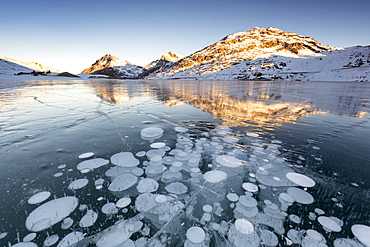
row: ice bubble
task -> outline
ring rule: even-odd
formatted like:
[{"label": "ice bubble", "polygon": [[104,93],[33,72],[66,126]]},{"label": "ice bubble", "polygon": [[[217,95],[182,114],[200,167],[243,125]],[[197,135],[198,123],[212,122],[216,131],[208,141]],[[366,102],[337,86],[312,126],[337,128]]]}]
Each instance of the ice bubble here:
[{"label": "ice bubble", "polygon": [[70,183],[68,187],[69,189],[74,190],[80,189],[86,186],[88,183],[89,182],[88,179],[82,178],[83,179],[78,179]]},{"label": "ice bubble", "polygon": [[111,215],[118,213],[118,208],[117,208],[115,203],[106,203],[101,209],[101,210],[104,214]]},{"label": "ice bubble", "polygon": [[302,174],[291,172],[290,172],[286,174],[286,177],[292,182],[300,186],[305,187],[314,187],[316,183],[315,182],[315,181],[308,177]]},{"label": "ice bubble", "polygon": [[37,247],[37,244],[36,244],[32,242],[21,242],[14,245],[9,246],[11,247]]},{"label": "ice bubble", "polygon": [[133,154],[130,152],[121,152],[116,154],[115,154],[111,157],[110,161],[111,159],[112,164],[119,166],[126,167],[134,167],[140,164],[139,160],[135,158]]},{"label": "ice bubble", "polygon": [[35,227],[40,220],[44,220],[45,221],[49,220],[51,226],[59,222],[66,217],[77,208],[78,204],[78,200],[76,197],[68,196],[52,200],[41,205],[31,212],[28,216],[25,223],[28,230],[37,232],[38,229],[34,230]]},{"label": "ice bubble", "polygon": [[59,236],[55,234],[55,235],[48,236],[44,241],[43,245],[46,247],[52,246],[53,245],[59,240]]},{"label": "ice bubble", "polygon": [[133,242],[129,239],[133,233],[139,231],[142,226],[142,222],[138,221],[134,222],[130,222],[124,221],[117,224],[116,224],[102,232],[100,237],[96,244],[97,247],[108,247],[117,246],[128,247],[135,246]]},{"label": "ice bubble", "polygon": [[77,165],[77,169],[81,171],[81,170],[88,169],[93,170],[106,165],[109,163],[109,160],[104,159],[100,158],[93,158],[95,159],[85,160],[81,162]]},{"label": "ice bubble", "polygon": [[223,171],[215,170],[213,171],[209,171],[207,172],[203,175],[205,180],[206,181],[210,183],[218,183],[222,181],[226,180],[227,176],[227,173]]},{"label": "ice bubble", "polygon": [[109,186],[108,189],[111,191],[117,192],[118,191],[122,191],[127,189],[131,187],[137,183],[137,177],[131,174],[123,174],[115,178]]},{"label": "ice bubble", "polygon": [[60,177],[64,174],[61,172],[57,172],[59,173],[56,173],[52,176],[56,177]]},{"label": "ice bubble", "polygon": [[160,128],[156,127],[147,127],[149,128],[142,129],[141,132],[141,138],[145,140],[150,140],[157,139],[161,137],[162,137],[164,130]]},{"label": "ice bubble", "polygon": [[158,203],[163,203],[167,201],[167,197],[164,195],[158,195],[155,197],[155,201]]},{"label": "ice bubble", "polygon": [[188,188],[183,184],[179,182],[175,182],[173,183],[172,183],[166,186],[165,189],[170,193],[178,195],[185,194],[187,192]]},{"label": "ice bubble", "polygon": [[325,240],[323,236],[318,232],[314,230],[310,229],[306,231],[307,235],[308,236],[313,239],[320,242],[324,240]]},{"label": "ice bubble", "polygon": [[84,216],[81,219],[79,223],[80,227],[89,227],[93,225],[96,221],[98,217],[98,213],[97,213],[92,210],[88,210]]},{"label": "ice bubble", "polygon": [[238,231],[243,234],[248,235],[254,232],[254,228],[253,224],[249,221],[244,219],[237,219],[235,222],[235,226]]},{"label": "ice bubble", "polygon": [[167,145],[165,143],[161,142],[154,142],[156,143],[152,143],[150,146],[150,147],[156,149],[163,148]]},{"label": "ice bubble", "polygon": [[131,203],[131,199],[128,197],[122,197],[124,198],[120,198],[116,203],[116,207],[119,208],[123,208],[127,206]]},{"label": "ice bubble", "polygon": [[313,199],[312,195],[305,191],[301,189],[292,187],[294,188],[289,188],[287,191],[287,193],[293,197],[296,202],[303,204],[310,204],[314,202],[314,197]]},{"label": "ice bubble", "polygon": [[66,247],[71,246],[75,244],[84,238],[84,234],[82,232],[74,231],[76,232],[72,232],[67,235],[61,240],[57,246],[58,247]]},{"label": "ice bubble", "polygon": [[31,233],[27,234],[23,239],[23,242],[30,242],[34,240],[36,238],[37,234],[35,233]]},{"label": "ice bubble", "polygon": [[144,157],[146,155],[146,151],[140,151],[135,154],[137,157]]},{"label": "ice bubble", "polygon": [[260,236],[261,240],[261,244],[264,246],[269,246],[273,247],[278,245],[278,239],[276,235],[272,232],[268,230],[262,230]]},{"label": "ice bubble", "polygon": [[73,224],[74,222],[72,218],[68,217],[64,219],[63,220],[61,226],[61,228],[65,230],[66,229],[70,228]]},{"label": "ice bubble", "polygon": [[238,159],[234,157],[227,155],[221,155],[216,157],[216,162],[221,165],[226,167],[235,168],[239,167],[243,165],[241,161]]},{"label": "ice bubble", "polygon": [[239,196],[235,193],[228,193],[226,196],[227,199],[232,202],[237,202],[239,200]]},{"label": "ice bubble", "polygon": [[137,188],[138,192],[141,193],[149,192],[153,192],[157,190],[159,185],[158,182],[153,179],[149,178],[145,178],[141,180],[140,180],[136,188]]},{"label": "ice bubble", "polygon": [[1,232],[0,235],[0,239],[6,238],[5,237],[9,234],[7,232]]},{"label": "ice bubble", "polygon": [[205,241],[206,236],[205,232],[202,228],[194,226],[189,228],[186,233],[187,240],[194,244],[199,244]]},{"label": "ice bubble", "polygon": [[104,181],[105,180],[101,178],[96,180],[95,179],[94,185],[96,186],[103,185]]},{"label": "ice bubble", "polygon": [[99,185],[95,187],[98,191],[99,190],[103,188],[103,186],[101,185]]},{"label": "ice bubble", "polygon": [[44,201],[50,197],[51,193],[47,191],[44,191],[40,192],[30,197],[27,202],[29,203],[27,204],[36,204],[40,203]]},{"label": "ice bubble", "polygon": [[324,215],[325,213],[325,211],[319,208],[315,208],[314,212],[315,210],[315,214],[316,213],[319,215]]},{"label": "ice bubble", "polygon": [[290,195],[286,193],[280,193],[279,196],[279,200],[284,203],[288,205],[290,205],[294,203],[295,199]]},{"label": "ice bubble", "polygon": [[289,216],[289,220],[293,222],[293,223],[300,224],[301,222],[301,218],[299,216],[292,214],[290,215]]},{"label": "ice bubble", "polygon": [[87,173],[91,171],[89,168],[84,169],[80,170],[81,173],[83,174]]},{"label": "ice bubble", "polygon": [[242,186],[245,191],[252,192],[252,193],[254,192],[258,192],[259,189],[257,185],[254,184],[249,182],[246,182],[242,184]]},{"label": "ice bubble", "polygon": [[301,244],[303,236],[302,233],[294,229],[290,229],[287,233],[287,237],[295,244]]},{"label": "ice bubble", "polygon": [[176,127],[174,128],[176,132],[180,133],[184,133],[188,131],[188,129],[184,127]]},{"label": "ice bubble", "polygon": [[136,168],[132,170],[133,175],[137,176],[138,177],[139,177],[144,174],[144,170],[141,168]]},{"label": "ice bubble", "polygon": [[253,133],[246,133],[247,136],[256,138],[257,136],[258,138],[259,134]]},{"label": "ice bubble", "polygon": [[92,152],[86,152],[88,153],[84,153],[78,156],[78,158],[83,159],[88,158],[94,155],[94,153]]},{"label": "ice bubble", "polygon": [[205,205],[202,207],[203,211],[207,213],[211,213],[213,209],[212,206],[207,204],[208,205]]},{"label": "ice bubble", "polygon": [[85,204],[80,204],[79,209],[80,211],[84,211],[89,207]]},{"label": "ice bubble", "polygon": [[67,166],[64,164],[60,165],[56,168],[61,169],[63,169]]},{"label": "ice bubble", "polygon": [[156,200],[155,202],[156,195],[149,193],[142,193],[144,194],[140,194],[136,199],[135,204],[136,211],[137,210],[140,212],[148,211],[149,210],[157,205]]},{"label": "ice bubble", "polygon": [[337,222],[330,218],[325,216],[321,216],[317,218],[319,222],[327,232],[340,232],[342,230],[340,225]]},{"label": "ice bubble", "polygon": [[360,242],[366,246],[370,246],[370,227],[366,225],[358,224],[356,224],[351,227],[351,230],[354,235]]},{"label": "ice bubble", "polygon": [[363,245],[358,242],[357,241],[353,239],[343,238],[339,238],[335,240],[334,241],[334,247],[363,247]]},{"label": "ice bubble", "polygon": [[252,197],[244,195],[243,195],[239,197],[239,203],[245,207],[249,208],[256,207],[257,205],[257,201]]},{"label": "ice bubble", "polygon": [[165,155],[165,151],[161,149],[153,149],[149,150],[146,154],[146,156],[150,159],[155,156],[158,156],[163,157]]}]

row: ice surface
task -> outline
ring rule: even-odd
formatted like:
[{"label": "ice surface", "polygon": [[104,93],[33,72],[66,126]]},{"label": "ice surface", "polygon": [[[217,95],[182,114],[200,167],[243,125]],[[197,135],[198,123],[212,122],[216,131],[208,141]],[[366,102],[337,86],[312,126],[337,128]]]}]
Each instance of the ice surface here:
[{"label": "ice surface", "polygon": [[370,226],[360,224],[356,224],[351,227],[351,230],[355,237],[363,244],[368,247],[370,246]]},{"label": "ice surface", "polygon": [[72,245],[76,243],[84,238],[84,234],[83,233],[78,231],[73,231],[75,232],[72,232],[67,235],[61,240],[57,246],[58,247],[67,247]]},{"label": "ice surface", "polygon": [[93,225],[96,221],[98,217],[98,213],[97,213],[92,210],[88,210],[84,216],[81,219],[79,223],[80,227],[89,227]]},{"label": "ice surface", "polygon": [[27,202],[29,203],[27,204],[36,204],[40,203],[44,201],[50,197],[51,193],[47,191],[44,191],[40,192],[30,197]]},{"label": "ice surface", "polygon": [[126,167],[135,167],[140,163],[138,159],[137,160],[131,152],[121,152],[116,154],[115,154],[111,157],[110,161],[111,159],[112,164],[119,166]]},{"label": "ice surface", "polygon": [[89,182],[88,179],[84,178],[80,179],[78,179],[70,183],[68,187],[69,189],[74,190],[80,189],[86,186],[88,183]]},{"label": "ice surface", "polygon": [[199,244],[203,242],[204,242],[206,235],[205,236],[205,232],[201,227],[193,226],[195,227],[191,227],[187,230],[186,235],[187,239],[191,242],[195,244]]},{"label": "ice surface", "polygon": [[131,174],[123,174],[115,178],[109,186],[108,188],[110,191],[114,191],[114,192],[126,190],[133,186],[137,183],[137,177]]},{"label": "ice surface", "polygon": [[286,176],[289,180],[298,185],[304,187],[314,187],[316,183],[315,182],[315,181],[308,177],[302,174],[290,172],[286,174]]},{"label": "ice surface", "polygon": [[34,229],[40,221],[45,221],[43,222],[49,221],[50,226],[51,226],[61,221],[77,208],[78,204],[78,200],[76,197],[68,196],[49,201],[41,205],[31,212],[28,216],[25,223],[28,230],[37,232],[46,229],[44,228],[38,229]]},{"label": "ice surface", "polygon": [[86,169],[93,170],[106,165],[109,163],[109,160],[104,159],[100,158],[95,158],[93,159],[85,160],[81,162],[77,165],[77,169],[81,171],[82,170]]}]

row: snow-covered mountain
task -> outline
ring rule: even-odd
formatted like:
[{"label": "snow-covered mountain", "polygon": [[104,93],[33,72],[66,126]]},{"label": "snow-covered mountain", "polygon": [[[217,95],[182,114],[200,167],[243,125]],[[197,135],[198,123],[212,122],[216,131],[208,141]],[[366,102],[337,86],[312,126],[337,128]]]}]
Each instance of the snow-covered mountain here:
[{"label": "snow-covered mountain", "polygon": [[206,79],[229,80],[237,79],[246,80],[328,80],[351,81],[370,81],[370,60],[369,55],[370,47],[351,47],[346,49],[324,45],[312,38],[294,33],[286,32],[272,27],[270,28],[255,28],[249,31],[234,33],[213,44],[151,74],[146,77],[151,78],[176,79]]},{"label": "snow-covered mountain", "polygon": [[7,75],[13,75],[20,72],[24,72],[28,73],[33,71],[33,70],[41,72],[47,72],[45,71],[56,72],[61,72],[61,71],[54,69],[36,62],[24,62],[16,59],[5,57],[0,57],[0,74]]},{"label": "snow-covered mountain", "polygon": [[111,54],[106,54],[89,67],[82,71],[81,73],[93,74],[100,75],[106,75],[110,76],[131,79],[135,79],[143,72],[144,68],[140,66],[134,65],[127,61],[124,61]]},{"label": "snow-covered mountain", "polygon": [[158,59],[154,61],[153,61],[146,66],[145,65],[145,69],[139,76],[139,78],[143,78],[154,75],[160,72],[165,70],[170,67],[176,62],[183,58],[184,58],[184,56],[170,51],[165,54],[164,54]]}]

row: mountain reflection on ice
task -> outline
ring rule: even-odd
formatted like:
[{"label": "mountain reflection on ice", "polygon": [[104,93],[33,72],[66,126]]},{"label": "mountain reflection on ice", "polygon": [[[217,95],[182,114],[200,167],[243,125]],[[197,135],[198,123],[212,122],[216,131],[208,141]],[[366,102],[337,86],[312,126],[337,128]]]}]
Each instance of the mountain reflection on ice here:
[{"label": "mountain reflection on ice", "polygon": [[[22,115],[24,109],[15,109],[12,122],[4,121],[2,137],[1,154],[6,181],[2,189],[14,192],[12,197],[9,192],[4,193],[2,208],[8,211],[13,207],[17,207],[15,216],[0,225],[0,243],[4,245],[25,246],[190,246],[368,246],[369,213],[368,194],[360,181],[352,181],[357,185],[341,184],[322,174],[318,174],[303,165],[306,155],[297,156],[301,163],[285,158],[286,152],[295,152],[294,147],[287,151],[283,142],[278,140],[270,130],[287,123],[296,123],[304,116],[333,111],[316,103],[321,99],[303,97],[295,92],[288,93],[284,90],[302,90],[296,82],[290,89],[262,83],[247,89],[236,82],[223,83],[195,82],[131,81],[124,84],[108,82],[90,82],[89,86],[73,85],[80,100],[74,99],[67,85],[44,86],[43,97],[32,91],[40,101],[29,100],[35,103],[31,110]],[[367,112],[366,106],[356,104],[354,109],[340,111],[357,118],[355,112]],[[47,122],[47,114],[64,114],[70,115]],[[34,136],[27,141],[16,139],[26,132],[35,132]],[[320,153],[321,143],[311,142],[310,149]],[[4,117],[11,117],[11,111],[5,107],[3,113]],[[277,98],[268,91],[283,90]],[[52,95],[60,88],[60,101]],[[94,91],[103,101],[91,95],[90,88]],[[195,106],[206,112],[193,110],[189,105]],[[11,172],[25,169],[27,174]],[[363,198],[354,198],[357,192]],[[11,177],[14,186],[8,185]],[[34,123],[26,124],[32,118]]]}]

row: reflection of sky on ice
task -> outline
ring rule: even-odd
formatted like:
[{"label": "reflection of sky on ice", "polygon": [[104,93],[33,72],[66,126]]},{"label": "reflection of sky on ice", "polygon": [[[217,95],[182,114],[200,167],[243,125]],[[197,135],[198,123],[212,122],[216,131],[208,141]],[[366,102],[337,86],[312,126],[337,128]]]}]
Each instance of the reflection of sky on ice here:
[{"label": "reflection of sky on ice", "polygon": [[[266,98],[243,104],[231,94],[220,103],[217,94],[207,96],[211,101],[202,99],[203,107],[196,106],[214,115],[191,108],[200,98],[189,99],[192,90],[181,90],[181,96],[177,95],[178,89],[173,85],[152,87],[148,84],[131,84],[120,88],[119,93],[132,89],[119,103],[114,94],[106,95],[102,84],[96,83],[93,88],[78,83],[72,87],[53,85],[36,87],[34,91],[24,91],[22,97],[11,103],[3,104],[1,116],[6,119],[2,126],[1,155],[5,181],[2,193],[7,200],[3,206],[6,212],[14,205],[18,205],[14,227],[2,225],[0,229],[0,240],[19,246],[34,246],[30,241],[47,246],[53,245],[66,246],[80,241],[81,246],[92,244],[99,246],[146,246],[170,246],[180,242],[185,246],[223,246],[230,244],[237,246],[257,246],[261,245],[282,246],[299,243],[305,246],[318,246],[348,244],[361,246],[360,241],[366,244],[368,231],[359,215],[367,215],[358,211],[345,216],[343,207],[349,207],[341,196],[325,198],[334,190],[325,187],[326,178],[322,175],[316,176],[301,165],[288,162],[282,155],[282,142],[272,138],[264,132],[264,126],[275,119],[271,126],[277,126],[287,122],[296,121],[307,113],[313,114],[310,104],[298,102],[291,104],[294,109],[300,104],[299,114],[292,117],[287,115],[296,113],[288,108],[282,113],[271,114],[271,102],[266,102],[267,113],[262,118],[256,118],[255,128],[240,128],[251,124],[237,124],[242,118],[244,122],[252,121],[249,112],[232,119],[231,129],[228,125],[232,109],[256,103],[259,110]],[[151,97],[177,98],[187,103],[169,107]],[[337,205],[334,209],[324,208],[328,200]],[[226,122],[218,126],[219,120],[212,118],[217,113]],[[15,198],[10,198],[10,187]],[[329,109],[321,108],[320,113]],[[176,86],[184,87],[182,82]],[[226,115],[223,106],[227,108]]]}]

